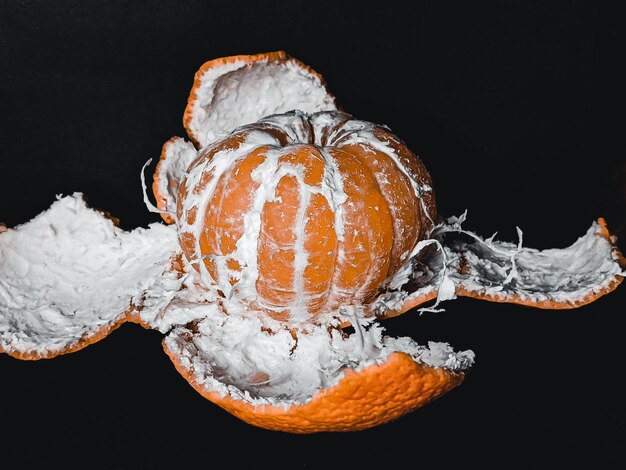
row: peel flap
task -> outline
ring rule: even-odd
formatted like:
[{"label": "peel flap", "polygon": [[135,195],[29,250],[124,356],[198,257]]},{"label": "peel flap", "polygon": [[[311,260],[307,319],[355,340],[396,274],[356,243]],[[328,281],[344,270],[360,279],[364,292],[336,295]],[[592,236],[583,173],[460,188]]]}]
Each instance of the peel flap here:
[{"label": "peel flap", "polygon": [[147,229],[139,228],[129,232],[120,229],[102,214],[87,207],[81,195],[77,193],[59,199],[48,209],[27,223],[0,234],[0,350],[23,359],[46,358],[77,350],[104,337],[113,329],[139,311],[145,319],[159,312],[180,287],[178,276],[170,270],[170,259],[177,249],[175,229],[159,224],[151,224]]},{"label": "peel flap", "polygon": [[514,303],[546,309],[564,309],[575,308],[591,302],[615,289],[623,280],[626,264],[622,255],[614,244],[603,219],[594,222],[585,235],[566,248],[539,250],[522,246],[521,241],[517,244],[484,239],[468,231],[461,229],[460,224],[464,219],[455,219],[453,223],[440,225],[433,233],[432,242],[413,265],[404,285],[398,289],[390,290],[381,295],[371,307],[381,317],[396,316],[433,299],[446,300],[459,296],[467,296],[490,301]]},{"label": "peel flap", "polygon": [[327,89],[323,78],[310,67],[282,51],[250,55],[242,55],[219,58],[204,63],[196,73],[184,115],[183,123],[192,141],[200,148],[209,144],[218,138],[228,134],[238,127],[255,122],[263,117],[297,109],[309,113],[326,110],[336,110],[335,98]]},{"label": "peel flap", "polygon": [[[356,431],[392,421],[436,399],[461,383],[474,358],[472,351],[454,352],[448,344],[430,342],[428,347],[418,345],[409,338],[380,337],[377,332],[363,331],[365,347],[358,348],[359,336],[345,338],[332,334],[324,326],[297,335],[297,340],[286,331],[260,331],[254,318],[249,320],[250,334],[245,334],[246,322],[221,314],[216,310],[204,320],[190,327],[180,327],[171,331],[163,340],[164,349],[177,369],[196,391],[209,400],[246,422],[267,429],[297,433],[310,433],[328,431]],[[373,336],[378,344],[371,348]]]}]

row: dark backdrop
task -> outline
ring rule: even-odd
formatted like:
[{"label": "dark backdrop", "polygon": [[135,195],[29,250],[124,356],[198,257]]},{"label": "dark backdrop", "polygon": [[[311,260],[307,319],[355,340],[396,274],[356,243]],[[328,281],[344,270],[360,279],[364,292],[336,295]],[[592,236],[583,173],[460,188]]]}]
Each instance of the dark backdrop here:
[{"label": "dark backdrop", "polygon": [[[112,212],[127,230],[159,220],[142,203],[139,172],[146,159],[159,156],[162,143],[174,135],[184,135],[181,119],[195,70],[205,61],[216,57],[283,49],[323,74],[342,107],[359,118],[387,124],[423,159],[433,176],[440,214],[450,216],[468,210],[467,227],[487,236],[499,230],[499,239],[514,241],[516,225],[523,229],[525,244],[537,248],[564,247],[579,238],[596,218],[604,215],[622,250],[626,249],[626,160],[623,147],[624,128],[624,17],[613,4],[588,1],[488,1],[280,2],[68,1],[0,0],[0,182],[0,219],[11,226],[25,222],[52,204],[56,194],[84,193],[93,206]],[[529,468],[614,468],[626,465],[626,412],[620,378],[623,366],[623,321],[626,287],[575,311],[548,311],[462,299],[446,303],[444,314],[408,314],[385,323],[390,334],[450,342],[457,349],[473,348],[478,361],[463,385],[428,406],[393,423],[363,432],[301,436],[266,431],[247,425],[200,397],[179,375],[160,348],[161,335],[129,324],[84,351],[50,360],[26,362],[0,356],[0,468],[266,468],[382,468],[404,462],[426,468],[524,467]]]}]

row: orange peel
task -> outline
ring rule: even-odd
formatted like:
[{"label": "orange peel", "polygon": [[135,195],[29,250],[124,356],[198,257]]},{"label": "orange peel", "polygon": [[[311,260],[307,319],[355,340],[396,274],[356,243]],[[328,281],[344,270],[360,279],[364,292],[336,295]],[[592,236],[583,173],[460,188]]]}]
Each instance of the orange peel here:
[{"label": "orange peel", "polygon": [[225,136],[237,127],[254,122],[263,117],[296,109],[306,112],[336,109],[334,96],[326,89],[326,84],[321,75],[305,64],[282,51],[265,53],[232,56],[210,60],[202,65],[196,73],[183,118],[183,123],[190,138],[198,148],[205,146],[220,136]]},{"label": "orange peel", "polygon": [[465,372],[455,372],[439,367],[431,367],[417,362],[407,354],[398,352],[392,354],[380,365],[371,365],[358,371],[347,369],[338,385],[317,392],[307,403],[290,406],[256,405],[207,389],[194,375],[193,370],[183,363],[179,354],[171,349],[164,340],[164,348],[179,373],[184,376],[194,389],[204,397],[245,422],[266,429],[300,434],[329,431],[358,431],[393,421],[418,408],[423,406],[461,384],[465,376]]},{"label": "orange peel", "polygon": [[185,172],[196,155],[196,150],[194,146],[183,138],[177,137],[173,137],[163,144],[162,151],[153,176],[152,190],[155,197],[157,207],[160,211],[161,216],[166,223],[171,224],[175,222],[174,216],[176,209],[176,205],[179,189],[179,182],[177,176]]},{"label": "orange peel", "polygon": [[176,233],[171,227],[153,223],[148,229],[138,228],[129,232],[119,228],[102,212],[89,209],[81,193],[59,198],[50,208],[23,225],[8,230],[0,235],[0,350],[19,359],[36,359],[49,358],[79,350],[103,338],[139,312],[146,318],[162,310],[180,287],[180,275],[171,269],[172,257],[176,250]]},{"label": "orange peel", "polygon": [[[619,286],[623,280],[623,273],[626,268],[626,260],[615,244],[615,238],[610,234],[605,218],[599,218],[589,229],[586,234],[570,246],[562,249],[537,250],[525,248],[519,250],[520,257],[525,258],[522,266],[516,266],[516,270],[523,270],[518,274],[516,286],[503,289],[505,276],[487,278],[480,275],[485,272],[481,263],[489,262],[488,249],[483,252],[483,256],[468,261],[468,245],[460,245],[464,249],[448,253],[449,259],[453,260],[453,270],[450,274],[450,278],[454,285],[454,296],[474,298],[493,302],[517,304],[541,309],[556,310],[572,309],[586,305],[611,292]],[[386,318],[397,316],[437,298],[440,293],[433,283],[426,283],[421,286],[413,286],[413,292],[401,300],[396,300],[394,306],[390,308],[388,304],[379,310],[379,317]],[[546,282],[543,286],[528,281],[541,277]],[[575,260],[590,260],[589,264],[581,266],[571,262]],[[595,253],[589,258],[585,252]],[[516,251],[509,248],[511,256]]]},{"label": "orange peel", "polygon": [[[390,130],[340,112],[321,75],[283,51],[227,57],[208,61],[196,73],[183,119],[190,141],[176,136],[165,143],[151,184],[157,207],[146,204],[167,222],[128,232],[118,229],[106,215],[88,208],[79,193],[59,199],[49,209],[26,224],[8,230],[0,224],[0,351],[21,359],[43,359],[78,350],[101,339],[126,321],[164,332],[163,348],[178,371],[202,396],[246,422],[267,429],[296,433],[355,431],[390,422],[434,400],[462,383],[475,358],[471,351],[455,352],[446,342],[420,346],[409,338],[386,338],[378,321],[416,309],[436,312],[441,302],[460,296],[552,309],[577,308],[611,292],[622,282],[626,263],[602,217],[569,247],[542,251],[524,247],[520,230],[518,244],[485,239],[462,227],[466,216],[437,219],[431,179],[421,161]],[[355,329],[351,335],[342,330],[349,324]]]}]

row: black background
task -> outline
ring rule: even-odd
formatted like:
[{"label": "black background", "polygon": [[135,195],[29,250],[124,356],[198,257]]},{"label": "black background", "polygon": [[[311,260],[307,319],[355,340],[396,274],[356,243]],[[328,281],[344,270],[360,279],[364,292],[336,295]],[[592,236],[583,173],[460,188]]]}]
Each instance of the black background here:
[{"label": "black background", "polygon": [[[468,209],[467,227],[487,236],[499,230],[499,239],[515,241],[515,226],[523,229],[525,245],[538,248],[565,247],[582,235],[596,218],[604,215],[623,252],[626,248],[626,162],[623,145],[625,124],[624,15],[611,3],[584,1],[547,1],[283,2],[12,1],[0,0],[0,220],[12,226],[28,220],[51,205],[57,194],[85,193],[90,204],[113,213],[126,230],[160,220],[143,206],[139,174],[146,159],[159,156],[162,143],[174,135],[184,136],[181,119],[195,71],[205,60],[230,55],[285,50],[323,74],[341,106],[359,118],[386,124],[421,156],[433,176],[440,214],[450,217]],[[449,342],[458,349],[473,348],[478,360],[463,385],[433,403],[390,424],[359,432],[301,436],[268,431],[247,425],[200,397],[179,375],[160,348],[161,334],[128,323],[100,342],[74,354],[32,363],[0,356],[0,468],[28,468],[382,468],[408,462],[409,467],[440,468],[613,468],[626,466],[626,409],[622,384],[624,356],[623,321],[626,287],[577,310],[547,311],[462,298],[445,304],[445,313],[418,315],[412,312],[386,322],[389,334]]]}]

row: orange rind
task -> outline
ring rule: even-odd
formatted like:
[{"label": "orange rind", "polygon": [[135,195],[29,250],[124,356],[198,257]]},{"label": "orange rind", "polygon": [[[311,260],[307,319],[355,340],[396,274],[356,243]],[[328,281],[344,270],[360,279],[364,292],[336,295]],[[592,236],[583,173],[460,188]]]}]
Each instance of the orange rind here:
[{"label": "orange rind", "polygon": [[[512,303],[541,309],[558,310],[577,308],[590,303],[611,292],[622,282],[626,261],[609,232],[605,219],[599,218],[588,230],[586,234],[568,247],[560,249],[538,250],[495,241],[488,242],[474,235],[472,243],[458,243],[455,248],[447,246],[448,279],[454,286],[454,296],[504,303]],[[382,295],[377,302],[385,304],[378,309],[380,318],[389,318],[399,315],[437,298],[439,294],[435,277],[441,275],[442,257],[437,253],[433,253],[436,260],[431,258],[427,268],[430,272],[430,278],[415,283],[398,296],[390,291]],[[488,276],[488,263],[499,267],[499,273],[493,270]],[[506,282],[513,268],[516,276],[511,276],[510,282]],[[374,304],[371,309],[376,310],[378,305]],[[511,259],[517,260],[513,266]]]},{"label": "orange rind", "polygon": [[439,311],[441,303],[459,296],[551,309],[577,308],[613,291],[623,280],[626,263],[602,217],[568,248],[542,250],[523,247],[521,230],[517,244],[486,239],[464,228],[465,216],[438,219],[432,182],[424,164],[386,127],[359,120],[339,110],[322,77],[308,66],[282,51],[220,58],[204,63],[196,74],[183,119],[190,141],[176,136],[164,143],[152,184],[156,207],[144,196],[148,209],[160,214],[165,222],[127,232],[118,228],[107,215],[87,207],[80,193],[64,197],[31,221],[9,230],[0,224],[0,351],[20,359],[43,359],[75,351],[101,339],[126,321],[163,332],[163,348],[181,375],[204,397],[247,423],[271,430],[298,433],[361,430],[393,421],[441,396],[461,384],[475,360],[473,351],[456,352],[445,342],[420,346],[409,338],[388,338],[378,320],[411,311]]},{"label": "orange rind", "polygon": [[194,389],[204,397],[247,423],[266,429],[300,434],[329,431],[358,431],[393,421],[423,406],[461,384],[465,375],[464,371],[455,372],[442,367],[433,367],[417,362],[408,354],[399,352],[390,354],[383,363],[371,365],[359,370],[347,369],[339,383],[327,389],[320,390],[306,403],[282,405],[270,404],[254,404],[225,394],[210,390],[194,373],[193,369],[183,361],[179,352],[174,350],[164,340],[164,348],[179,373],[184,376]]},{"label": "orange rind", "polygon": [[179,137],[173,137],[163,145],[161,155],[155,169],[152,188],[155,198],[157,207],[161,212],[161,216],[166,223],[171,224],[175,222],[175,215],[179,188],[179,181],[178,176],[183,174],[195,158],[197,151],[193,145],[184,139]]},{"label": "orange rind", "polygon": [[305,64],[282,51],[266,53],[232,56],[211,60],[203,64],[196,73],[183,118],[183,123],[190,138],[198,148],[203,147],[220,137],[226,136],[237,127],[254,122],[266,116],[298,109],[304,112],[312,112],[336,109],[334,96],[327,90],[326,84],[321,75]]},{"label": "orange rind", "polygon": [[176,249],[176,234],[172,227],[153,223],[148,229],[140,228],[128,232],[117,227],[104,213],[88,208],[80,193],[58,199],[49,209],[23,225],[8,230],[0,235],[0,351],[21,359],[42,359],[77,351],[105,337],[112,331],[141,311],[144,318],[161,311],[180,287],[181,281],[178,274],[171,270],[171,258]]}]

